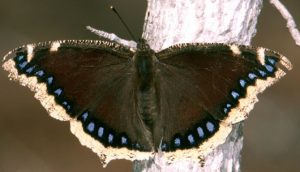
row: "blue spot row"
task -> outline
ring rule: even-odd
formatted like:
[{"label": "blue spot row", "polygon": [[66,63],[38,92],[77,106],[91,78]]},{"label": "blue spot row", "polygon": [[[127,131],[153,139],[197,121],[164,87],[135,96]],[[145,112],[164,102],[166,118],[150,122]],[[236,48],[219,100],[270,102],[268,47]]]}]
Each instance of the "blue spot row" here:
[{"label": "blue spot row", "polygon": [[276,66],[275,66],[276,64],[279,60],[277,58],[270,56],[265,56],[265,64],[266,62],[265,67],[266,71],[270,74],[273,74],[276,70]]},{"label": "blue spot row", "polygon": [[261,67],[253,72],[250,72],[248,75],[248,79],[253,81],[257,79],[259,76],[262,79],[264,79],[268,77],[268,76],[272,76],[276,70],[276,66],[275,66],[278,60],[274,57],[270,56],[265,56],[265,65]]},{"label": "blue spot row", "polygon": [[221,114],[222,112],[225,116],[222,117],[224,117],[229,113],[233,107],[234,107],[238,104],[238,100],[242,97],[244,96],[245,92],[246,91],[244,91],[247,86],[247,81],[244,79],[240,79],[239,82],[239,86],[244,90],[242,91],[232,90],[230,93],[230,99],[231,97],[230,101],[229,101],[223,105],[221,109]]},{"label": "blue spot row", "polygon": [[255,83],[256,79],[260,78],[261,79],[265,79],[269,76],[272,76],[276,70],[276,62],[278,61],[275,57],[267,56],[266,55],[265,60],[266,64],[263,66],[261,66],[255,70],[250,72],[246,75],[246,77],[239,79],[238,84],[240,89],[237,89],[241,91],[234,90],[230,92],[230,95],[232,99],[233,97],[233,102],[227,103],[224,104],[226,105],[222,107],[222,112],[226,115],[230,112],[231,108],[233,108],[237,103],[240,98],[246,94],[246,92],[245,92],[248,85],[251,85]]},{"label": "blue spot row", "polygon": [[104,146],[121,147],[126,147],[130,149],[141,149],[141,146],[137,143],[132,144],[127,136],[123,134],[116,134],[110,129],[109,129],[95,120],[93,116],[87,111],[85,111],[77,118],[81,121],[84,128],[84,131],[93,137],[101,142]]},{"label": "blue spot row", "polygon": [[196,125],[196,128],[192,130],[187,132],[185,136],[182,136],[178,134],[175,135],[172,140],[169,147],[166,142],[162,142],[161,149],[164,151],[174,150],[179,149],[183,149],[197,146],[204,141],[213,135],[217,131],[219,127],[217,123],[214,119],[208,119],[210,120],[205,120],[201,122],[201,124]]},{"label": "blue spot row", "polygon": [[27,62],[27,57],[26,53],[22,52],[19,52],[14,59],[19,74],[24,74],[29,77],[36,76],[39,82],[43,82],[47,84],[48,93],[54,95],[58,104],[65,108],[66,111],[72,116],[71,111],[72,113],[72,107],[71,103],[64,98],[63,93],[63,89],[61,88],[55,88],[54,85],[54,77],[50,75],[47,75],[45,71],[41,69],[40,68],[39,66],[34,63],[34,58],[31,62]]}]

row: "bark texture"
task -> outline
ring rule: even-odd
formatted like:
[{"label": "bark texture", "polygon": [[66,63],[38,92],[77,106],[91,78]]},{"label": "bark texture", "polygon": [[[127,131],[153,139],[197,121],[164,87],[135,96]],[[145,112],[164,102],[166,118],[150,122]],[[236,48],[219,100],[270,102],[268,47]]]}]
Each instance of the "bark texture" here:
[{"label": "bark texture", "polygon": [[[152,49],[159,51],[172,45],[179,43],[190,43],[197,42],[202,43],[206,42],[213,43],[231,43],[249,45],[256,32],[257,19],[262,7],[262,0],[148,0],[148,4],[144,27],[143,38],[147,40]],[[243,133],[242,135],[243,122],[234,124],[233,129],[227,138],[224,144],[220,145],[200,162],[196,164],[188,161],[177,162],[169,165],[164,158],[163,153],[151,159],[144,161],[134,161],[134,172],[169,171],[167,172],[184,171],[240,171],[240,155],[243,144]]]}]

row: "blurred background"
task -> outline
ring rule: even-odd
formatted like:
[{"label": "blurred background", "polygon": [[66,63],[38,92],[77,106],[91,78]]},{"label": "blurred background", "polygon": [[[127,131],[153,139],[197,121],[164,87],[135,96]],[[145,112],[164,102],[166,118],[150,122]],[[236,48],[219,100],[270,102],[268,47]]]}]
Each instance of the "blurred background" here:
[{"label": "blurred background", "polygon": [[[86,171],[93,172],[116,171],[132,171],[132,163],[124,160],[112,161],[106,168],[102,168],[98,157],[86,147],[81,146],[77,138],[73,136],[69,130],[69,123],[56,120],[48,116],[46,112],[28,89],[8,80],[7,73],[0,69],[0,172],[13,172],[17,171],[28,172],[38,171],[49,172],[71,171],[76,172]],[[260,101],[256,105],[249,118],[245,123],[244,132],[245,136],[242,157],[242,171],[300,171],[300,103],[299,96],[300,80],[299,76],[300,68],[300,47],[296,46],[286,27],[286,23],[282,18],[277,10],[266,1],[258,21],[257,34],[253,40],[252,45],[267,47],[282,53],[290,59],[294,66],[293,70],[276,84],[259,96]],[[4,56],[9,50],[24,44],[50,40],[77,39],[98,39],[95,35],[84,29],[87,24],[100,29],[114,33],[123,38],[130,38],[117,18],[109,9],[112,1],[104,0],[92,0],[86,1],[62,0],[0,0],[0,56]],[[141,36],[146,6],[146,0],[133,0],[119,1],[115,0],[113,3],[137,37]],[[289,0],[283,2],[294,17],[300,27],[300,0]]]}]

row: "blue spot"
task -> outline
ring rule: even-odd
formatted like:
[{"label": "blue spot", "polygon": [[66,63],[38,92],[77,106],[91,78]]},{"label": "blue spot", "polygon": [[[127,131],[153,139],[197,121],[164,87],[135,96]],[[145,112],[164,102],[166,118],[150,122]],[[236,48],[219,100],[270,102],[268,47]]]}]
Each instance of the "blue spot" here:
[{"label": "blue spot", "polygon": [[238,92],[234,91],[232,91],[231,94],[234,99],[238,99],[240,95],[239,94]]},{"label": "blue spot", "polygon": [[18,62],[19,61],[23,60],[25,56],[23,55],[19,55],[17,58]]},{"label": "blue spot", "polygon": [[124,144],[128,144],[127,138],[122,136],[121,138],[121,142],[124,146]]},{"label": "blue spot", "polygon": [[40,70],[36,72],[35,75],[36,75],[40,77],[41,77],[45,74],[43,70]]},{"label": "blue spot", "polygon": [[257,78],[257,75],[253,73],[249,73],[248,76],[251,80],[253,80]]},{"label": "blue spot", "polygon": [[101,137],[103,136],[104,132],[104,128],[103,127],[99,127],[98,132],[98,136]]},{"label": "blue spot", "polygon": [[29,68],[25,71],[29,74],[34,70],[35,66]]},{"label": "blue spot", "polygon": [[181,141],[180,138],[175,138],[174,142],[176,147],[179,147],[181,145]]},{"label": "blue spot", "polygon": [[215,128],[214,124],[208,121],[206,124],[206,126],[207,130],[211,133],[214,132]]},{"label": "blue spot", "polygon": [[269,62],[270,63],[273,65],[275,65],[276,61],[272,58],[267,58],[267,59]]},{"label": "blue spot", "polygon": [[65,101],[62,103],[67,109],[68,110],[72,109],[71,108],[71,107],[68,103],[67,101]]},{"label": "blue spot", "polygon": [[227,114],[229,110],[227,109],[229,108],[224,108],[223,111],[226,115]]},{"label": "blue spot", "polygon": [[89,132],[93,132],[95,127],[95,126],[94,122],[90,122],[87,127],[87,128]]},{"label": "blue spot", "polygon": [[267,65],[265,66],[267,70],[267,71],[273,73],[274,71],[274,67],[271,66],[271,65]]},{"label": "blue spot", "polygon": [[142,147],[137,143],[136,142],[135,146],[138,150],[139,149]]},{"label": "blue spot", "polygon": [[52,76],[47,78],[47,82],[50,86],[53,82],[53,77]]},{"label": "blue spot", "polygon": [[18,65],[20,69],[21,69],[25,68],[28,63],[25,61],[23,62]]},{"label": "blue spot", "polygon": [[227,103],[229,104],[226,104],[226,107],[229,108],[231,107],[231,104]]},{"label": "blue spot", "polygon": [[190,134],[189,136],[188,134],[188,139],[191,144],[194,144],[195,142],[194,137]]},{"label": "blue spot", "polygon": [[246,81],[242,79],[239,81],[241,87],[245,88],[246,84]]},{"label": "blue spot", "polygon": [[59,88],[55,90],[54,93],[55,94],[58,96],[60,96],[62,92],[62,90],[63,89]]},{"label": "blue spot", "polygon": [[202,138],[204,137],[204,132],[202,128],[200,127],[198,127],[197,130],[199,137]]},{"label": "blue spot", "polygon": [[167,148],[166,142],[165,144],[164,142],[161,146],[162,151],[163,150],[166,150]]},{"label": "blue spot", "polygon": [[84,122],[85,122],[88,116],[88,112],[84,112],[82,115],[82,118]]},{"label": "blue spot", "polygon": [[112,143],[114,138],[113,134],[110,133],[108,136],[108,142],[111,143]]},{"label": "blue spot", "polygon": [[262,76],[260,77],[266,77],[267,76],[266,72],[262,70],[258,70],[260,75]]}]

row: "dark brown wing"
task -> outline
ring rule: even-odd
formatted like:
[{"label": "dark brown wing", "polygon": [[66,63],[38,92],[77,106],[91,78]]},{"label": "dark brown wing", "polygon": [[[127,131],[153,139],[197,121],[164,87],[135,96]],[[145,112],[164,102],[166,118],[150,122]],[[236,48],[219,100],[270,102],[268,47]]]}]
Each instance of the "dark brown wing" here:
[{"label": "dark brown wing", "polygon": [[[246,108],[238,115],[243,115],[249,112],[247,108],[240,106],[239,102],[242,98],[253,97],[248,95],[247,89],[251,84],[253,87],[258,79],[267,81],[267,78],[278,78],[276,72],[279,71],[276,63],[281,61],[281,57],[277,54],[267,50],[261,49],[261,53],[266,54],[261,58],[258,57],[256,49],[250,47],[236,46],[231,46],[220,44],[187,44],[173,47],[156,54],[159,62],[156,64],[157,70],[156,83],[160,98],[160,118],[157,122],[154,133],[155,145],[158,146],[162,138],[163,140],[162,149],[169,150],[181,149],[198,146],[205,140],[209,139],[213,135],[218,132],[221,122],[227,120],[230,113],[236,108]],[[269,85],[265,83],[262,89]],[[249,93],[255,96],[258,93]],[[252,102],[248,104],[250,108]]]},{"label": "dark brown wing", "polygon": [[[146,150],[150,151],[152,143],[149,143],[145,136],[147,132],[143,130],[143,125],[136,112],[134,96],[135,92],[133,79],[134,79],[132,59],[133,53],[126,48],[110,42],[92,41],[58,41],[56,42],[44,43],[36,45],[29,45],[21,48],[14,52],[14,58],[4,64],[4,68],[10,72],[12,77],[21,81],[22,84],[29,86],[32,90],[37,92],[36,96],[42,103],[52,116],[61,119],[77,120],[82,122],[83,131],[95,139],[100,141],[104,146],[121,147],[125,147],[131,149]],[[55,97],[55,102],[52,102],[48,94]],[[32,82],[32,78],[38,78],[38,83]],[[46,85],[47,91],[43,89]]]}]

